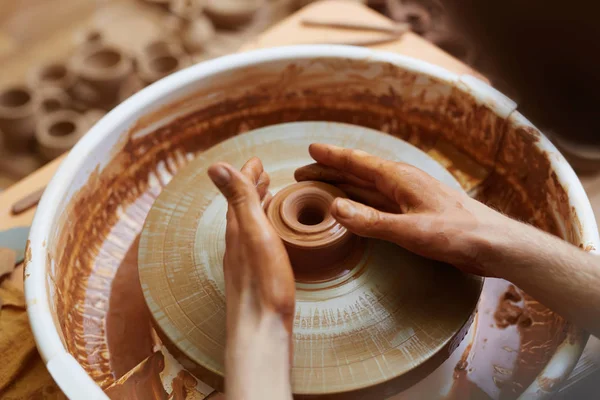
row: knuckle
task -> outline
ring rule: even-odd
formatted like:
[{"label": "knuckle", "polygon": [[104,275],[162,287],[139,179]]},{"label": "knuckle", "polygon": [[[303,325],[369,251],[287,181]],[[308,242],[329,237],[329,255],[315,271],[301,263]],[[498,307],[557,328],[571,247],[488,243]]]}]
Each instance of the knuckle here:
[{"label": "knuckle", "polygon": [[270,231],[266,230],[261,230],[257,232],[256,232],[251,239],[254,246],[258,246],[267,250],[269,250],[270,246],[273,244],[274,238]]},{"label": "knuckle", "polygon": [[369,230],[375,230],[379,228],[382,222],[382,220],[381,216],[379,212],[371,208],[369,208],[366,213],[365,220],[365,228]]},{"label": "knuckle", "polygon": [[235,208],[246,205],[249,201],[249,197],[246,191],[236,191],[231,197],[229,201],[230,205]]}]

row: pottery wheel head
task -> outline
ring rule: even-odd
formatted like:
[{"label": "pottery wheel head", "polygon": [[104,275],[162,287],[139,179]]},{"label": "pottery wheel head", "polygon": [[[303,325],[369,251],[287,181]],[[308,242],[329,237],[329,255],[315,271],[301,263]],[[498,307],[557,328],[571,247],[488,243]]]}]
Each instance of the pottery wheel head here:
[{"label": "pottery wheel head", "polygon": [[[450,266],[422,258],[392,244],[374,240],[361,240],[359,245],[345,248],[359,250],[350,257],[336,257],[335,262],[342,261],[332,272],[316,278],[310,274],[297,277],[292,382],[296,394],[330,394],[388,385],[384,392],[397,391],[413,384],[442,363],[461,341],[471,323],[483,282],[482,278],[464,274]],[[253,156],[259,156],[271,178],[271,192],[275,194],[294,183],[294,169],[313,162],[308,153],[309,144],[319,142],[360,149],[387,159],[402,161],[416,166],[445,183],[459,189],[459,185],[443,167],[424,153],[406,142],[366,128],[345,124],[318,122],[304,122],[277,125],[252,131],[232,138],[199,155],[173,178],[156,200],[146,220],[139,247],[139,274],[145,297],[160,336],[186,368],[216,386],[224,373],[225,320],[225,299],[222,263],[225,249],[226,201],[207,176],[207,168],[215,162],[226,161],[239,168]],[[333,223],[324,213],[305,217],[319,220],[305,220],[308,231],[317,231]],[[297,208],[312,204],[313,212],[321,200],[293,202],[289,198],[285,206],[299,215]]]}]

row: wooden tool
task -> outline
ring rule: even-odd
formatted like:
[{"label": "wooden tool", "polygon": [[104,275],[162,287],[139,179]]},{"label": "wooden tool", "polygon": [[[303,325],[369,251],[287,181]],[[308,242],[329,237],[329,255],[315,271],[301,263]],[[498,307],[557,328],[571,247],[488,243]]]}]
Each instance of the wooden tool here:
[{"label": "wooden tool", "polygon": [[22,213],[27,210],[37,205],[45,189],[45,185],[43,188],[39,189],[28,194],[14,203],[11,207],[11,212],[14,216]]},{"label": "wooden tool", "polygon": [[410,30],[410,25],[406,23],[400,23],[389,26],[365,23],[358,23],[330,20],[322,20],[311,18],[302,19],[302,25],[310,27],[314,27],[333,28],[338,29],[370,31],[386,33],[396,35],[404,33]]}]

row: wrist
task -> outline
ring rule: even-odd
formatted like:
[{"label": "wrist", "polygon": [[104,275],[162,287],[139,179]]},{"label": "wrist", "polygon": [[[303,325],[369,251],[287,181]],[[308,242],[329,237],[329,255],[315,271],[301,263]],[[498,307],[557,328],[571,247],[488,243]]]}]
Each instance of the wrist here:
[{"label": "wrist", "polygon": [[476,254],[475,267],[479,270],[481,275],[492,277],[505,278],[510,272],[509,270],[514,267],[514,263],[510,259],[521,252],[519,249],[524,243],[524,235],[526,230],[535,228],[515,220],[501,214],[496,218],[490,219],[482,228],[477,231],[472,240],[472,248],[476,249],[475,254]]},{"label": "wrist", "polygon": [[290,359],[290,346],[291,336],[285,328],[281,317],[274,313],[268,313],[254,318],[242,318],[228,334],[226,343],[225,358],[226,392],[229,399],[284,399],[291,398],[291,391],[290,376],[291,372]]}]

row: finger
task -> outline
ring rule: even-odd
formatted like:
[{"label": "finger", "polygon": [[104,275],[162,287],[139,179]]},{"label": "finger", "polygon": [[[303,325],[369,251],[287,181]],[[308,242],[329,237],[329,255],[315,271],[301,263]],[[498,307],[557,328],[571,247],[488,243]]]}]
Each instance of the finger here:
[{"label": "finger", "polygon": [[224,163],[218,163],[211,166],[208,170],[209,177],[227,199],[229,206],[235,214],[239,230],[240,236],[247,240],[253,241],[264,237],[264,232],[270,232],[268,222],[264,213],[257,191],[251,181],[242,173],[234,169],[231,165]]},{"label": "finger", "polygon": [[338,169],[321,164],[315,163],[298,168],[294,174],[296,181],[300,182],[303,181],[320,181],[335,184],[345,183],[359,187],[367,187],[374,188],[374,183],[359,178],[354,175]]},{"label": "finger", "polygon": [[263,171],[263,167],[262,163],[260,159],[256,157],[252,157],[243,165],[240,171],[247,177],[249,178],[249,180],[255,184],[257,182],[260,175]]},{"label": "finger", "polygon": [[332,204],[331,209],[332,216],[341,224],[356,235],[390,241],[397,243],[398,235],[398,231],[404,228],[402,219],[402,215],[386,213],[348,199],[336,198]]},{"label": "finger", "polygon": [[263,171],[260,176],[255,186],[261,200],[264,200],[265,196],[268,194],[268,190],[270,183],[270,178],[268,174],[264,171]]},{"label": "finger", "polygon": [[231,282],[235,288],[239,288],[243,274],[239,270],[244,264],[239,262],[239,230],[237,220],[230,206],[227,213],[227,222],[225,238],[225,250],[223,262],[223,271],[226,282]]},{"label": "finger", "polygon": [[261,161],[258,157],[253,157],[245,163],[241,170],[241,171],[255,186],[258,192],[261,199],[264,197],[268,189],[270,182],[270,178],[264,169],[263,165]]},{"label": "finger", "polygon": [[345,148],[324,144],[311,144],[309,147],[309,152],[312,158],[319,163],[353,175],[368,182],[374,183],[377,176],[387,172],[385,166],[389,166],[392,162],[369,154],[359,150]]},{"label": "finger", "polygon": [[380,158],[359,150],[347,149],[325,144],[312,144],[309,148],[309,153],[317,162],[349,173],[369,182],[374,182],[376,188],[391,200],[395,201],[404,210],[408,210],[420,205],[423,193],[423,188],[439,182],[423,171],[413,166],[404,163],[394,162]]},{"label": "finger", "polygon": [[351,199],[369,206],[381,211],[395,213],[401,212],[400,207],[388,198],[377,191],[372,189],[367,189],[345,184],[338,184],[337,187],[345,193]]}]

